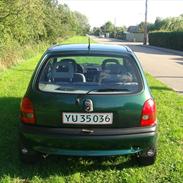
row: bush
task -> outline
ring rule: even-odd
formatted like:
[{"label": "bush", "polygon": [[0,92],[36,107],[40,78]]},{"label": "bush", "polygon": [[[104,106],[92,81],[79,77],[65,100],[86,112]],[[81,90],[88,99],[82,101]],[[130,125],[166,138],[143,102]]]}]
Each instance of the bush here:
[{"label": "bush", "polygon": [[149,43],[150,45],[162,47],[167,48],[178,50],[179,50],[183,51],[183,32],[153,32],[149,33]]},{"label": "bush", "polygon": [[21,46],[17,41],[13,40],[11,42],[1,45],[0,46],[0,72],[14,65],[15,65],[25,59],[31,58],[31,57],[36,55],[39,53],[44,51],[50,44],[46,42],[32,43],[26,44],[28,45]]}]

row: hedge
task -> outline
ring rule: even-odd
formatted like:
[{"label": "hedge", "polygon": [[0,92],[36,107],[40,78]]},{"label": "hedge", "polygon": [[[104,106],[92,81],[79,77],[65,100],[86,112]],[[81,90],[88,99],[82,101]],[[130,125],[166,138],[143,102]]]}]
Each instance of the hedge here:
[{"label": "hedge", "polygon": [[149,33],[149,43],[150,45],[162,47],[167,48],[178,50],[179,50],[183,51],[183,32],[153,32]]}]

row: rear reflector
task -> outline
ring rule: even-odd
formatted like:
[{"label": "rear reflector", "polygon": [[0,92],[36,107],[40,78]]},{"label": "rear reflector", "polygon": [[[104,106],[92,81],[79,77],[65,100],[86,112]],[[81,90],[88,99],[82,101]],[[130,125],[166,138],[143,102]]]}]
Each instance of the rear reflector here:
[{"label": "rear reflector", "polygon": [[141,118],[141,126],[151,126],[155,124],[156,122],[156,105],[153,99],[150,99],[146,101],[143,106]]},{"label": "rear reflector", "polygon": [[35,117],[33,107],[33,105],[31,101],[28,97],[24,97],[21,102],[20,110],[21,112],[21,122],[29,124],[35,124]]}]

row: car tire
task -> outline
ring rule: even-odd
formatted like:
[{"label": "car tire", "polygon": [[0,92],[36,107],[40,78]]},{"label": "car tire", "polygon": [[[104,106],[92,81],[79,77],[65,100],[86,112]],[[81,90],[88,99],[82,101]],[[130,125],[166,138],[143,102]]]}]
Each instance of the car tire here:
[{"label": "car tire", "polygon": [[138,163],[140,163],[138,164],[142,166],[146,166],[153,165],[155,163],[157,154],[157,150],[156,147],[152,147],[154,148],[151,148],[147,150],[146,151],[139,154],[137,154],[136,158]]}]

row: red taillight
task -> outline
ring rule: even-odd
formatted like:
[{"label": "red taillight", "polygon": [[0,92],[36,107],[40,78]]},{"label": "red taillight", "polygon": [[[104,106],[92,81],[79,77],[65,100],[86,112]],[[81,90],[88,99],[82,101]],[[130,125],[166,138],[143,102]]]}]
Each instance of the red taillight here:
[{"label": "red taillight", "polygon": [[28,97],[24,97],[21,102],[20,110],[21,112],[21,121],[24,123],[31,124],[35,124],[35,117],[33,107],[33,105],[31,101]]},{"label": "red taillight", "polygon": [[143,106],[141,118],[141,126],[151,126],[155,124],[156,122],[156,105],[153,99],[150,99],[146,101]]}]

